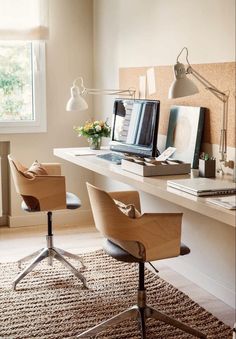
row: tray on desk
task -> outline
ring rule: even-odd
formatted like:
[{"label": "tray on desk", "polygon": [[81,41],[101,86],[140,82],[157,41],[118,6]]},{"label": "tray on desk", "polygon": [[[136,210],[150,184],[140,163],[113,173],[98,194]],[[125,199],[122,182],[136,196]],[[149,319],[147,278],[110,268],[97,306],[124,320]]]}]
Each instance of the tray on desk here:
[{"label": "tray on desk", "polygon": [[137,162],[127,159],[122,159],[121,163],[121,167],[122,169],[136,174],[142,176],[146,177],[149,176],[161,176],[170,175],[183,174],[187,174],[191,172],[191,164],[182,162],[169,164],[164,162],[160,162],[156,161],[155,163],[152,163],[148,161],[145,161],[137,163]]}]

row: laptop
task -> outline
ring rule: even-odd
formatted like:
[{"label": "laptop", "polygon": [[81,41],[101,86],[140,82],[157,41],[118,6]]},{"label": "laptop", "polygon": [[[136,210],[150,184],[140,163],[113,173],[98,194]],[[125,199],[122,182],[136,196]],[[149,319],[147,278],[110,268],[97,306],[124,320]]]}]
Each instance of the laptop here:
[{"label": "laptop", "polygon": [[196,196],[205,196],[220,195],[235,194],[236,192],[236,184],[232,182],[228,182],[221,180],[205,178],[192,178],[188,179],[184,179],[168,180],[167,182],[167,186],[174,188]]}]

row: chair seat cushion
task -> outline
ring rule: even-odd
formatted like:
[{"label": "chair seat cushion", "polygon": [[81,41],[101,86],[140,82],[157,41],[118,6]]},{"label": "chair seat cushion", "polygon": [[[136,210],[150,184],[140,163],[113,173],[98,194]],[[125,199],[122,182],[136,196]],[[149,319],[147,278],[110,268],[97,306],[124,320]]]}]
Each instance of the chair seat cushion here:
[{"label": "chair seat cushion", "polygon": [[[109,239],[105,239],[103,245],[103,247],[106,253],[112,257],[119,261],[128,262],[143,262],[145,261],[140,258],[137,258],[132,255],[110,240]],[[180,251],[180,255],[185,255],[190,253],[190,250],[185,244],[181,243]]]},{"label": "chair seat cushion", "polygon": [[76,209],[80,207],[81,206],[81,202],[79,198],[74,194],[70,192],[67,192],[66,195],[66,205],[67,209]]},{"label": "chair seat cushion", "polygon": [[181,242],[180,251],[180,255],[186,255],[190,253],[190,248],[185,245],[185,244]]},{"label": "chair seat cushion", "polygon": [[34,198],[36,197],[26,195],[22,195],[20,196],[24,199],[21,204],[21,208],[25,211],[30,212],[36,212],[40,211],[40,205],[38,199]]},{"label": "chair seat cushion", "polygon": [[143,262],[143,260],[135,257],[108,239],[105,239],[103,245],[103,247],[106,253],[112,257],[119,261],[128,262]]}]

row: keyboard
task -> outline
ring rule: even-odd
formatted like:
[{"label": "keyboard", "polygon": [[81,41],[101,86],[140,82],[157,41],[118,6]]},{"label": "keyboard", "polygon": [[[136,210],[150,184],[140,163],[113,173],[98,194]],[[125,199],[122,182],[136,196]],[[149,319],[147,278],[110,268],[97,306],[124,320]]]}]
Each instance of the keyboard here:
[{"label": "keyboard", "polygon": [[121,160],[124,159],[124,156],[120,154],[112,153],[107,153],[103,154],[100,154],[96,156],[98,157],[105,160],[112,162],[119,165],[120,163],[121,165]]}]

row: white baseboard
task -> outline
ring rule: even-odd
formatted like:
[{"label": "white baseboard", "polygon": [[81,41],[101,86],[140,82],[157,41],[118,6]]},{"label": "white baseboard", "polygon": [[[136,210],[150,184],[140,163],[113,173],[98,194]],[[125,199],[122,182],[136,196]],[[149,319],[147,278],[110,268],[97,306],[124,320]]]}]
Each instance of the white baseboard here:
[{"label": "white baseboard", "polygon": [[236,294],[234,289],[230,289],[226,287],[219,282],[215,280],[203,273],[197,270],[187,263],[182,261],[181,258],[177,258],[170,260],[167,264],[169,267],[193,282],[197,285],[224,302],[225,303],[235,309],[236,305]]},{"label": "white baseboard", "polygon": [[[53,211],[53,222],[59,226],[68,225],[79,225],[83,226],[95,224],[94,223],[92,215],[91,210],[65,210],[61,211]],[[9,216],[9,227],[18,227],[27,226],[42,225],[47,224],[47,219],[46,212],[36,212],[32,213],[27,213],[21,216]]]}]

